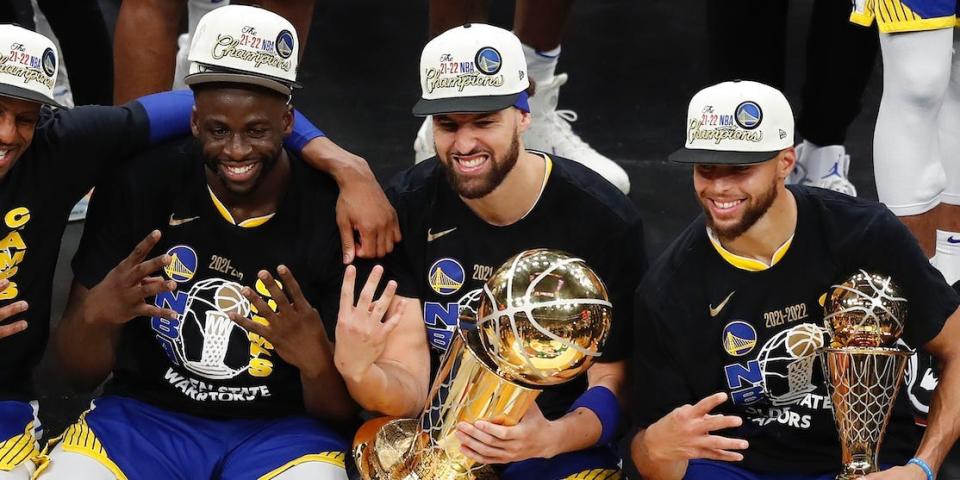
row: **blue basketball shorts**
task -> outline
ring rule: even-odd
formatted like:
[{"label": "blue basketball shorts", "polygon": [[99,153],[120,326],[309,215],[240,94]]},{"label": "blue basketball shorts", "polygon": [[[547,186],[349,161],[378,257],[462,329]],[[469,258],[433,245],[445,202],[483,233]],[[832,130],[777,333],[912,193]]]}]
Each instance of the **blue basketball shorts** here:
[{"label": "blue basketball shorts", "polygon": [[958,16],[960,5],[957,0],[853,0],[853,10],[850,17],[850,22],[869,27],[875,20],[881,33],[911,32],[959,27]]},{"label": "blue basketball shorts", "polygon": [[752,472],[739,467],[734,463],[701,459],[690,460],[684,480],[834,480],[838,472],[818,474],[761,474]]},{"label": "blue basketball shorts", "polygon": [[169,411],[127,397],[107,396],[94,401],[91,409],[47,448],[58,443],[65,451],[87,455],[104,465],[119,479],[153,480],[211,478],[224,479],[271,479],[296,465],[307,462],[323,462],[344,468],[349,447],[347,441],[316,419],[300,416],[269,419],[210,419]]},{"label": "blue basketball shorts", "polygon": [[500,469],[500,479],[505,480],[537,479],[546,480],[619,480],[623,478],[620,466],[620,460],[612,446],[601,446],[583,450],[561,454],[549,459],[535,458],[509,464]]},{"label": "blue basketball shorts", "polygon": [[0,471],[10,471],[25,461],[37,459],[40,453],[38,441],[42,433],[37,415],[37,404],[18,401],[0,401]]}]

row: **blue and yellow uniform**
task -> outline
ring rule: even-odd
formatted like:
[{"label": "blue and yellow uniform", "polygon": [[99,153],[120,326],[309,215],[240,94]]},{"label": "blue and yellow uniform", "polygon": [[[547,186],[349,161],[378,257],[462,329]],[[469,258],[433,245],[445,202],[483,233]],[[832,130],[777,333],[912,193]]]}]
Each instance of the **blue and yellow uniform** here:
[{"label": "blue and yellow uniform", "polygon": [[960,3],[956,0],[854,0],[850,21],[860,25],[869,27],[876,20],[880,32],[885,33],[910,32],[933,30],[960,26],[958,15],[960,11]]},{"label": "blue and yellow uniform", "polygon": [[81,244],[73,265],[77,281],[88,287],[95,286],[151,229],[160,228],[163,237],[150,256],[166,253],[173,259],[160,275],[177,283],[177,289],[148,300],[178,312],[178,319],[140,318],[126,324],[121,334],[113,376],[92,408],[58,440],[62,449],[95,458],[121,478],[151,479],[186,478],[270,478],[301,462],[325,462],[343,469],[348,445],[343,435],[306,413],[299,371],[279,357],[269,342],[232,322],[227,315],[235,312],[257,321],[265,321],[239,291],[247,285],[265,297],[272,308],[277,308],[256,272],[286,264],[297,277],[306,298],[320,312],[329,338],[333,338],[343,269],[335,212],[338,190],[332,179],[312,170],[292,154],[290,182],[276,213],[237,224],[207,186],[203,163],[195,139],[171,143],[141,156],[95,193]]}]

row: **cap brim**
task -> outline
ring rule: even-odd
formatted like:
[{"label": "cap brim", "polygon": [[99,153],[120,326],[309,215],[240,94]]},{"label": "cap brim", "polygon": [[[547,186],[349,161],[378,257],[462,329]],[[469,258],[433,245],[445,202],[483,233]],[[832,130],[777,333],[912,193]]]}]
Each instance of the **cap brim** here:
[{"label": "cap brim", "polygon": [[293,89],[302,87],[297,83],[282,82],[269,77],[251,74],[223,71],[208,71],[190,74],[184,77],[184,83],[189,86],[207,83],[237,83],[255,85],[273,90],[284,95],[292,95]]},{"label": "cap brim", "polygon": [[11,97],[34,102],[59,108],[66,108],[53,99],[37,92],[12,85],[0,83],[0,95]]},{"label": "cap brim", "polygon": [[502,110],[515,104],[522,92],[516,94],[489,96],[455,97],[429,100],[421,98],[412,109],[414,116],[422,117],[430,115],[454,113],[487,113]]},{"label": "cap brim", "polygon": [[742,165],[762,163],[771,159],[778,155],[781,150],[760,152],[724,151],[681,148],[668,156],[669,160],[673,162],[687,164]]}]

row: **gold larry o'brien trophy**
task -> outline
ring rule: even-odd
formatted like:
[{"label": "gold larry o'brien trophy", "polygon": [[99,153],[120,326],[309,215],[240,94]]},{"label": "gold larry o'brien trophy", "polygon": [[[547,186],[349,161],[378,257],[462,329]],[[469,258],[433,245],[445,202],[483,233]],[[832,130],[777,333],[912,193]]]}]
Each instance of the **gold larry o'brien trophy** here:
[{"label": "gold larry o'brien trophy", "polygon": [[913,352],[895,345],[902,334],[907,313],[907,301],[890,277],[873,274],[861,270],[842,284],[834,286],[825,303],[824,323],[832,335],[831,345],[820,352],[842,450],[843,471],[837,476],[838,480],[854,479],[878,470],[878,453],[903,376],[907,360]]},{"label": "gold larry o'brien trophy", "polygon": [[409,479],[430,480],[497,478],[491,468],[476,464],[461,453],[456,431],[457,423],[484,420],[503,425],[516,425],[534,402],[542,387],[564,383],[585,371],[599,354],[610,328],[612,307],[602,281],[583,261],[554,250],[537,249],[525,251],[513,257],[497,270],[483,287],[476,313],[461,304],[460,326],[436,376],[425,408],[419,419],[376,419],[366,423],[355,436],[353,454],[362,477],[367,480]]}]

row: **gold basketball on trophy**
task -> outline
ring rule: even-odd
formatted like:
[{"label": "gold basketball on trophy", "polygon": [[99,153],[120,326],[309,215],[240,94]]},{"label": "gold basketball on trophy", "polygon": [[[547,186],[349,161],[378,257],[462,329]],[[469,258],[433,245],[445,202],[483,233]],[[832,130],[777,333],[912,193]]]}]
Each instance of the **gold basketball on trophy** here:
[{"label": "gold basketball on trophy", "polygon": [[832,336],[832,347],[888,347],[893,345],[902,335],[907,314],[907,300],[900,294],[901,290],[890,277],[860,270],[843,283],[833,287],[824,304],[824,321]]},{"label": "gold basketball on trophy", "polygon": [[565,382],[585,371],[598,356],[610,328],[612,309],[604,284],[583,260],[555,250],[537,249],[522,252],[508,260],[491,277],[484,287],[477,313],[477,326],[483,347],[506,379],[532,386],[548,386]]}]

